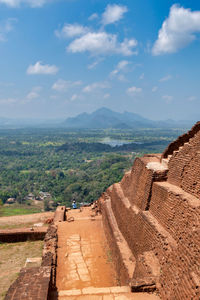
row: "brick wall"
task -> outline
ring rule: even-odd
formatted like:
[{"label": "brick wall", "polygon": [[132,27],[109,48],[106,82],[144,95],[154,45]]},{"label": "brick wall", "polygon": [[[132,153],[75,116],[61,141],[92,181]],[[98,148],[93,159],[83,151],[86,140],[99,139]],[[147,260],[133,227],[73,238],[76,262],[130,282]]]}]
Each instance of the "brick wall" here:
[{"label": "brick wall", "polygon": [[180,136],[174,141],[168,145],[168,146],[165,150],[162,155],[163,158],[167,158],[169,156],[167,155],[172,155],[174,151],[177,151],[182,146],[195,136],[195,134],[199,132],[200,128],[200,122],[197,122],[188,132]]},{"label": "brick wall", "polygon": [[51,267],[37,267],[33,268],[29,268],[31,269],[25,268],[21,269],[20,273],[16,281],[12,284],[7,293],[5,297],[5,300],[32,300],[30,299],[39,300],[43,300],[47,299],[49,290],[49,286],[51,275]]},{"label": "brick wall", "polygon": [[43,240],[47,231],[47,227],[42,227],[38,228],[30,229],[26,228],[5,230],[0,230],[0,242],[4,243],[8,243],[23,242],[28,240],[30,241]]},{"label": "brick wall", "polygon": [[200,195],[200,171],[199,173],[200,167],[200,132],[198,132],[193,138],[178,151],[173,154],[169,162],[169,166],[168,179],[169,182],[180,187],[185,191],[192,194],[198,198]]},{"label": "brick wall", "polygon": [[150,192],[153,180],[153,172],[151,169],[147,169],[146,166],[148,162],[158,162],[159,160],[158,158],[152,155],[153,156],[148,156],[140,158],[136,158],[133,165],[131,172],[131,173],[126,174],[124,179],[122,179],[121,185],[124,193],[125,195],[129,200],[131,204],[135,204],[136,205],[140,208],[144,210],[145,210],[146,206],[147,206]]},{"label": "brick wall", "polygon": [[[120,183],[112,185],[106,192],[103,197],[105,202],[106,196],[110,197],[112,214],[136,261],[134,274],[131,283],[133,290],[152,289],[156,286],[160,293],[161,299],[172,300],[200,300],[200,230],[199,230],[200,218],[200,125],[199,121],[190,131],[179,138],[168,147],[161,157],[168,157],[168,160],[161,161],[159,155],[148,155],[141,158],[136,158],[131,171],[127,172]],[[109,229],[109,211],[105,206],[102,212],[104,222]],[[116,239],[110,236],[111,243],[111,247],[115,248],[117,243]],[[155,268],[158,272],[154,275]],[[168,172],[164,167],[168,167]],[[120,261],[120,266],[124,263]]]}]

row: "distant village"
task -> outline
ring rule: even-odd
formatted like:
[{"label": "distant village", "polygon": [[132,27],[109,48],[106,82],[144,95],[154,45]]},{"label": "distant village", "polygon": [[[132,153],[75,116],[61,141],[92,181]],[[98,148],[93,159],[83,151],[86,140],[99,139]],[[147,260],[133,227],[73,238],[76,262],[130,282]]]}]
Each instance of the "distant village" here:
[{"label": "distant village", "polygon": [[[30,202],[36,205],[41,204],[41,202],[48,203],[49,208],[53,208],[52,207],[54,203],[54,202],[50,193],[48,192],[46,192],[40,191],[38,195],[39,196],[36,196],[32,193],[30,193],[26,196],[24,198],[25,201],[30,203]],[[9,205],[17,203],[17,199],[15,198],[8,198],[4,205],[5,206],[9,206]]]}]

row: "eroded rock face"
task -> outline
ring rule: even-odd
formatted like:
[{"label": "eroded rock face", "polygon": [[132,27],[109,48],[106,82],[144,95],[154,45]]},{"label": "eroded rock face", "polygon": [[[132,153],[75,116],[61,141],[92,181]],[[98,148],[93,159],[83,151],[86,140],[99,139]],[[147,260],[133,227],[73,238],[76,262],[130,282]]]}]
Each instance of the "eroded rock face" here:
[{"label": "eroded rock face", "polygon": [[[199,285],[200,271],[200,229],[199,225],[200,203],[200,123],[198,122],[190,131],[168,146],[162,155],[147,155],[141,158],[136,158],[131,171],[125,174],[121,182],[113,185],[103,194],[99,200],[103,217],[105,230],[116,258],[116,265],[120,265],[119,274],[122,284],[131,283],[133,291],[140,291],[158,289],[162,299],[200,299],[200,289]],[[122,248],[116,236],[118,230],[118,237],[121,234],[133,256],[135,261],[133,274],[131,275],[124,257]]]}]

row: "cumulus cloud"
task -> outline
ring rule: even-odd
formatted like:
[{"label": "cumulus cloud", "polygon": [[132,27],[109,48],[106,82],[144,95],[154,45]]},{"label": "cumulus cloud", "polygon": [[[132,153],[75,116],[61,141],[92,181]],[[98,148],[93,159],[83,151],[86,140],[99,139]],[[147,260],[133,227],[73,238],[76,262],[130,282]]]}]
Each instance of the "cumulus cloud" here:
[{"label": "cumulus cloud", "polygon": [[173,78],[172,77],[171,75],[166,75],[168,76],[163,77],[158,81],[163,82],[168,81]]},{"label": "cumulus cloud", "polygon": [[51,0],[0,0],[0,5],[1,3],[6,5],[10,7],[18,7],[23,4],[33,7],[41,7],[45,4],[51,2]]},{"label": "cumulus cloud", "polygon": [[80,36],[88,32],[89,31],[88,27],[85,27],[81,25],[77,24],[65,24],[61,30],[57,30],[55,31],[55,35],[60,38],[72,38],[78,36]]},{"label": "cumulus cloud", "polygon": [[155,43],[152,50],[153,55],[159,55],[169,53],[173,53],[186,46],[192,42],[196,38],[195,34],[200,32],[200,11],[191,11],[191,9],[186,9],[175,4],[171,7],[170,11],[169,16],[163,23],[161,28],[159,31],[158,38]]},{"label": "cumulus cloud", "polygon": [[30,65],[27,70],[27,74],[32,75],[44,74],[47,75],[53,75],[57,73],[59,69],[54,65],[43,64],[41,63],[43,62],[39,61],[34,64],[36,65]]},{"label": "cumulus cloud", "polygon": [[37,87],[33,87],[31,91],[27,94],[26,98],[29,100],[33,100],[34,99],[39,98],[40,94],[38,93],[43,89],[39,86],[35,86]]},{"label": "cumulus cloud", "polygon": [[13,31],[14,27],[14,23],[18,22],[17,21],[17,19],[13,18],[9,18],[6,20],[1,22],[0,25],[0,42],[5,42],[7,39],[7,34],[12,31]]},{"label": "cumulus cloud", "polygon": [[130,95],[137,94],[142,92],[142,88],[136,87],[137,86],[133,86],[127,89],[127,93]]},{"label": "cumulus cloud", "polygon": [[[99,30],[94,29],[90,27],[84,26],[76,23],[74,24],[66,24],[60,29],[55,31],[55,35],[59,38],[71,38],[72,40],[66,48],[66,51],[73,53],[78,53],[89,52],[92,56],[107,55],[120,54],[124,56],[136,55],[137,53],[136,47],[138,43],[136,39],[132,38],[125,38],[119,42],[118,35],[113,33],[109,33],[104,30],[104,26],[99,28]],[[108,5],[102,15],[101,23],[104,25],[110,24],[116,22],[122,18],[125,12],[127,12],[127,7],[120,5],[115,4],[111,5]],[[99,16],[95,13],[89,17],[89,21],[97,19]],[[87,68],[92,68],[96,66],[96,62],[90,66]]]},{"label": "cumulus cloud", "polygon": [[116,67],[110,74],[111,78],[112,77],[120,73],[121,72],[126,70],[128,65],[130,64],[130,62],[126,60],[123,60],[119,62]]},{"label": "cumulus cloud", "polygon": [[53,89],[59,92],[64,92],[68,90],[68,89],[82,84],[82,82],[80,81],[75,81],[75,82],[63,80],[64,79],[59,79],[52,85],[52,89]]},{"label": "cumulus cloud", "polygon": [[98,14],[97,13],[93,13],[88,19],[90,21],[92,21],[98,18]]},{"label": "cumulus cloud", "polygon": [[102,16],[102,24],[105,25],[111,24],[116,22],[123,18],[124,12],[125,14],[128,10],[126,6],[119,5],[115,4],[112,5],[108,4]]},{"label": "cumulus cloud", "polygon": [[117,41],[117,37],[115,34],[111,34],[104,32],[89,32],[79,38],[78,38],[71,42],[67,49],[68,52],[77,53],[85,52],[89,52],[93,55],[106,54],[121,54],[125,56],[129,56],[135,54],[133,50],[133,48],[137,46],[137,41],[134,39],[126,39],[121,43]]},{"label": "cumulus cloud", "polygon": [[106,82],[97,82],[93,83],[84,87],[83,90],[84,93],[90,93],[96,90],[101,89],[99,90],[104,89],[106,89],[110,87],[108,83]]}]

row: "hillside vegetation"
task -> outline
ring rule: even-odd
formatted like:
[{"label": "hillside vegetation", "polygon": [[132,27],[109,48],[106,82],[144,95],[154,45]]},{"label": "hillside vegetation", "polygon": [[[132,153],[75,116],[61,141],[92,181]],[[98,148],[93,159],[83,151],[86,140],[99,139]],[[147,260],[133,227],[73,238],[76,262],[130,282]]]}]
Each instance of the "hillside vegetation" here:
[{"label": "hillside vegetation", "polygon": [[[0,214],[11,214],[10,207],[16,208],[16,203],[9,205],[9,209],[3,206],[9,198],[14,198],[17,203],[24,205],[26,212],[28,207],[35,209],[35,211],[41,210],[41,206],[36,209],[32,207],[33,203],[27,196],[31,193],[37,200],[41,191],[50,193],[52,203],[51,207],[55,207],[59,203],[67,205],[71,205],[72,200],[79,202],[91,202],[97,199],[100,195],[107,187],[121,179],[125,171],[131,168],[133,161],[136,156],[151,152],[159,152],[163,151],[167,144],[183,132],[179,130],[163,130],[159,129],[133,130],[74,130],[72,131],[64,129],[22,129],[18,130],[0,130],[0,208]],[[102,143],[107,139],[118,144],[113,147],[111,145]],[[45,210],[50,209],[48,204],[44,199],[43,204]]]}]

